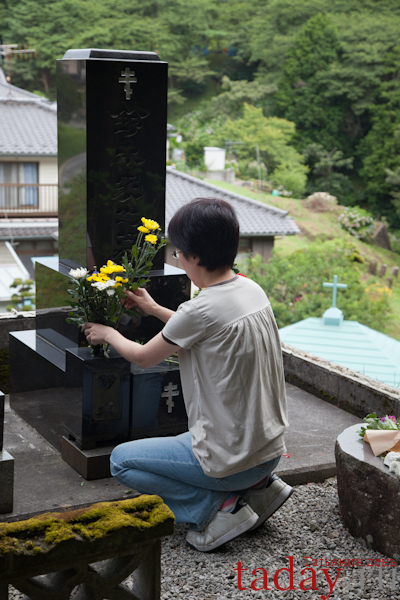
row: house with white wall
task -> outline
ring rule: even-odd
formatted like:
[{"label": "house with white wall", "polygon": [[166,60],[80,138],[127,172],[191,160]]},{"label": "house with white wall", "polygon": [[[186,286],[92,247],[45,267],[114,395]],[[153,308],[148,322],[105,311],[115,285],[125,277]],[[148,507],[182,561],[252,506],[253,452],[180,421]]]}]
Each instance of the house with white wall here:
[{"label": "house with white wall", "polygon": [[27,216],[57,216],[58,205],[57,136],[57,105],[42,97],[12,85],[7,80],[2,69],[0,67],[0,217]]},{"label": "house with white wall", "polygon": [[42,97],[11,85],[0,67],[0,312],[4,312],[13,292],[10,285],[15,278],[28,279],[34,276],[33,256],[57,255],[58,203],[57,128],[57,105]]}]

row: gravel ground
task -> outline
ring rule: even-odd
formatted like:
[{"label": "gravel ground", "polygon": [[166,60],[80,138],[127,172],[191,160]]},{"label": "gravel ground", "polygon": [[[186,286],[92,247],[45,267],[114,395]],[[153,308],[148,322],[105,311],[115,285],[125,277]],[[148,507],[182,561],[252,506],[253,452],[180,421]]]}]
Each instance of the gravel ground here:
[{"label": "gravel ground", "polygon": [[[315,567],[318,590],[304,591],[298,590],[279,591],[274,585],[273,576],[278,569],[289,566],[289,561],[285,557],[294,557],[294,586],[298,587],[300,581],[313,574],[309,571],[301,577],[300,570],[306,565],[303,556],[326,560],[363,559],[367,565],[368,559],[385,558],[381,554],[367,548],[363,540],[353,538],[342,525],[339,512],[336,481],[333,477],[322,484],[310,484],[296,487],[293,496],[259,530],[244,534],[212,553],[199,553],[185,544],[186,526],[177,525],[174,537],[164,539],[162,554],[161,600],[224,600],[229,598],[246,599],[318,599],[329,594],[329,586],[321,567]],[[361,569],[349,566],[342,569],[329,600],[374,599],[398,599],[400,586],[400,569],[397,568],[396,591],[391,590],[393,569],[383,568],[382,589],[379,589],[379,571],[378,567]],[[263,577],[263,571],[258,571],[252,576],[252,570],[261,567],[267,570],[269,590],[253,591],[250,586],[254,579]],[[238,590],[238,573],[234,569],[239,561],[248,571],[242,573],[242,586],[245,590]],[[289,580],[284,571],[279,577],[278,583],[283,588],[288,587]],[[336,569],[331,569],[327,572],[334,583],[337,573]],[[364,571],[365,589],[360,588],[361,571]],[[263,588],[262,578],[254,586]],[[304,585],[311,586],[311,580]]]},{"label": "gravel ground", "polygon": [[[384,556],[368,548],[362,539],[354,539],[343,527],[339,514],[336,479],[332,478],[321,484],[310,484],[296,487],[293,496],[260,529],[243,535],[211,553],[201,553],[190,548],[185,542],[186,526],[177,525],[174,536],[164,538],[162,545],[161,600],[204,600],[251,599],[309,600],[329,597],[330,600],[372,599],[398,600],[400,587],[400,569],[382,568],[382,582],[380,587],[378,567],[361,568],[347,566],[341,571],[330,595],[330,587],[320,561],[363,559],[363,564],[367,565],[368,559],[380,559]],[[279,590],[274,583],[274,575],[277,570],[290,565],[293,556],[294,573],[293,582],[294,590]],[[301,575],[300,571],[305,565],[305,556],[318,560],[318,566],[313,567],[316,577],[315,589],[308,591],[299,590],[299,582],[314,574],[310,570]],[[283,570],[276,581],[283,589],[289,586],[289,574]],[[336,568],[330,568],[326,573],[334,583],[337,573]],[[238,587],[238,561],[243,569],[241,583],[242,591]],[[21,600],[23,595],[13,589],[10,598]],[[250,587],[255,578],[259,580],[253,586],[262,590],[256,591]],[[304,585],[309,588],[313,583],[310,578]],[[262,589],[266,576],[268,589]],[[364,587],[359,586],[364,572]],[[396,578],[395,587],[393,591],[393,572]],[[260,569],[252,576],[252,570]],[[309,567],[313,566],[309,559]]]}]

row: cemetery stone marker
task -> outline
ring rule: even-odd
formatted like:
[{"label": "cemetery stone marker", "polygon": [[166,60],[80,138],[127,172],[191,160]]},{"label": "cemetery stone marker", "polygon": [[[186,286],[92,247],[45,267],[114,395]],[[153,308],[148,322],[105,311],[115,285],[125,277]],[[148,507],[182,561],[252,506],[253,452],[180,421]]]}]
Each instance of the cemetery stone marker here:
[{"label": "cemetery stone marker", "polygon": [[[157,221],[164,230],[165,214],[167,64],[161,61],[156,53],[88,49],[84,50],[68,50],[63,59],[57,61],[59,172],[59,258],[39,261],[36,267],[37,302],[36,332],[13,333],[10,337],[10,382],[12,407],[35,427],[54,445],[60,448],[60,419],[65,436],[62,441],[63,457],[75,465],[85,463],[80,472],[87,472],[88,456],[84,453],[137,437],[180,433],[188,428],[180,387],[179,369],[165,363],[158,372],[158,384],[154,387],[154,374],[136,373],[125,360],[113,351],[109,360],[93,358],[83,335],[75,326],[66,323],[69,269],[83,266],[90,270],[99,268],[110,260],[118,263],[136,240],[138,227],[143,216]],[[149,291],[156,301],[173,310],[189,298],[189,280],[182,270],[164,264],[163,254],[159,252],[154,262]],[[126,317],[121,321],[120,330],[128,339],[146,342],[162,329],[163,324],[154,317]],[[147,379],[152,390],[153,402],[139,409],[137,389]],[[163,412],[170,410],[161,394],[169,384],[176,386],[175,408],[167,420]],[[21,363],[27,366],[22,377],[18,367]]]}]

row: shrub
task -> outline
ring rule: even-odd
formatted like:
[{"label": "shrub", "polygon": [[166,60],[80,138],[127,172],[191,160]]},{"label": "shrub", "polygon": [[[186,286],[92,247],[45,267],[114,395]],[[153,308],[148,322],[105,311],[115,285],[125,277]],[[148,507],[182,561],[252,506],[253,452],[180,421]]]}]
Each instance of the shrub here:
[{"label": "shrub", "polygon": [[339,216],[338,220],[339,226],[355,237],[368,242],[371,238],[374,227],[374,220],[371,214],[357,206],[350,208],[346,207],[343,213]]},{"label": "shrub", "polygon": [[337,197],[333,196],[326,192],[315,192],[307,197],[304,201],[304,205],[311,210],[315,212],[325,212],[330,211],[335,209],[337,205]]}]

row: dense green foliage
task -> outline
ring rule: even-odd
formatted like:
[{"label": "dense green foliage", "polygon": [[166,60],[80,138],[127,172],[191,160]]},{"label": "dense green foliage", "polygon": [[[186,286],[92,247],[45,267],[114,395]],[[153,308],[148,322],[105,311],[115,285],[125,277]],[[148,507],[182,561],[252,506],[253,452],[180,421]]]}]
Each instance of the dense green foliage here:
[{"label": "dense green foliage", "polygon": [[[17,85],[55,97],[55,58],[61,58],[68,48],[99,47],[158,51],[162,59],[169,62],[169,101],[175,115],[185,113],[185,106],[197,106],[192,114],[174,122],[183,135],[188,165],[202,166],[202,147],[213,143],[216,133],[225,133],[237,146],[230,146],[233,159],[254,161],[254,143],[251,151],[242,126],[246,104],[261,109],[265,118],[280,118],[295,125],[295,132],[286,146],[293,148],[292,159],[302,152],[308,169],[307,192],[324,191],[335,194],[342,205],[358,205],[371,210],[376,218],[386,217],[393,230],[400,230],[400,50],[398,44],[400,5],[398,0],[255,0],[157,0],[147,3],[130,0],[0,0],[0,40],[36,48],[38,58],[29,60],[11,59],[11,80]],[[262,158],[268,178],[274,170],[277,182],[301,194],[304,165],[295,168],[292,160],[277,172],[278,162],[272,169],[265,154]],[[199,106],[194,101],[212,90],[216,95]],[[291,179],[286,176],[289,168],[294,174]],[[218,144],[227,141],[220,134]]]},{"label": "dense green foliage", "polygon": [[344,109],[340,102],[335,97],[328,94],[330,68],[339,62],[340,43],[337,32],[330,19],[320,14],[308,20],[306,24],[296,35],[291,46],[287,51],[282,75],[278,82],[278,89],[274,97],[276,110],[281,116],[297,124],[300,144],[304,147],[311,143],[319,143],[328,148],[338,145],[343,146],[341,126],[344,118]]},{"label": "dense green foliage", "polygon": [[243,160],[248,164],[255,160],[258,146],[261,160],[266,169],[266,176],[277,184],[292,190],[301,197],[305,190],[308,169],[304,164],[304,159],[290,143],[295,133],[294,123],[277,117],[263,117],[262,109],[244,103],[243,116],[237,120],[228,119],[218,133],[220,145],[225,140],[230,141],[241,140],[236,149],[237,158]]},{"label": "dense green foliage", "polygon": [[372,296],[367,293],[360,277],[365,265],[359,262],[362,258],[353,245],[337,239],[322,243],[316,242],[306,249],[284,256],[276,252],[266,268],[260,256],[249,258],[240,265],[241,272],[257,282],[266,292],[270,300],[279,328],[299,321],[308,317],[322,317],[324,311],[331,306],[332,298],[331,292],[322,287],[324,281],[333,281],[333,275],[337,274],[340,282],[347,283],[348,288],[339,292],[337,304],[343,312],[345,320],[355,320],[377,330],[382,330],[387,320],[389,308],[388,293],[383,291]]}]

